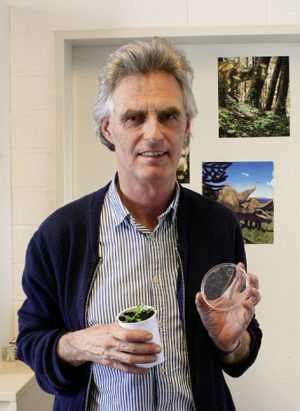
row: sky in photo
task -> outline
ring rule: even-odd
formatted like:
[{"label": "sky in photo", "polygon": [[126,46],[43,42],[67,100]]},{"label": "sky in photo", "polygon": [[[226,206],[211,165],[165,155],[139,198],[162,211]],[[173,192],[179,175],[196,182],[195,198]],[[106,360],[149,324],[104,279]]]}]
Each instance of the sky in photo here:
[{"label": "sky in photo", "polygon": [[230,185],[239,192],[252,188],[256,185],[256,190],[252,193],[250,197],[270,198],[274,198],[274,189],[273,185],[274,173],[274,166],[273,162],[233,162],[231,166],[227,168],[226,173],[228,177],[225,183]]}]

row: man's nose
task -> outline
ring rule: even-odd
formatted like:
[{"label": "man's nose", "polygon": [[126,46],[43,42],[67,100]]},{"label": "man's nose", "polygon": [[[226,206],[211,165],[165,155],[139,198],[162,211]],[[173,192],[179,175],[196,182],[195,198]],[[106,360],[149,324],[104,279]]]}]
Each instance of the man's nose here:
[{"label": "man's nose", "polygon": [[144,124],[144,138],[151,140],[154,142],[161,140],[163,136],[162,131],[162,126],[159,121],[159,120],[156,115],[154,115],[148,117],[146,122]]}]

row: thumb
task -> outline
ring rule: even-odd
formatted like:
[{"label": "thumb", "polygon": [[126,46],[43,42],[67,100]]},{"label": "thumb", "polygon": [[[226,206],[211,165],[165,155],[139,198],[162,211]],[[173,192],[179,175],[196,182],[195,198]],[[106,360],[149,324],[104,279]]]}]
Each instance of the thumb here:
[{"label": "thumb", "polygon": [[197,309],[199,313],[200,314],[205,312],[209,310],[209,308],[204,299],[201,292],[198,292],[196,295],[195,304],[196,302]]}]

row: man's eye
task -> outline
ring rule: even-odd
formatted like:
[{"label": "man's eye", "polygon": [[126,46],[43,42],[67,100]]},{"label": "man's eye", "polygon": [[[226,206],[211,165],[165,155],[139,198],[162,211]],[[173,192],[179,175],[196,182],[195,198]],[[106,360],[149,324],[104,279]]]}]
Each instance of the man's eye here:
[{"label": "man's eye", "polygon": [[130,115],[126,117],[126,121],[124,122],[129,123],[139,123],[143,121],[143,116],[139,115]]},{"label": "man's eye", "polygon": [[177,120],[179,117],[179,113],[176,112],[176,111],[170,110],[172,111],[161,112],[160,115],[160,119],[163,120]]},{"label": "man's eye", "polygon": [[133,126],[138,125],[140,124],[142,120],[140,115],[138,114],[128,114],[130,113],[123,115],[121,118],[121,123],[125,126]]}]

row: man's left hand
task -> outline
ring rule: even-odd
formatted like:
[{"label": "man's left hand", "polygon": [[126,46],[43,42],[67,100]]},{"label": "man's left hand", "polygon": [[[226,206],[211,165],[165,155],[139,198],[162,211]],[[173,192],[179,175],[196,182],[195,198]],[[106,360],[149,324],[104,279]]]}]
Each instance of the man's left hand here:
[{"label": "man's left hand", "polygon": [[[218,349],[225,353],[234,351],[239,345],[242,337],[255,313],[255,307],[261,299],[259,291],[259,282],[256,275],[248,273],[248,286],[246,292],[245,298],[241,305],[230,311],[217,311],[207,305],[202,296],[201,292],[197,293],[196,298],[196,304],[198,312],[204,325],[207,330],[210,337]],[[244,269],[243,263],[237,264]]]}]

